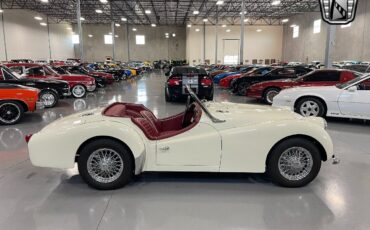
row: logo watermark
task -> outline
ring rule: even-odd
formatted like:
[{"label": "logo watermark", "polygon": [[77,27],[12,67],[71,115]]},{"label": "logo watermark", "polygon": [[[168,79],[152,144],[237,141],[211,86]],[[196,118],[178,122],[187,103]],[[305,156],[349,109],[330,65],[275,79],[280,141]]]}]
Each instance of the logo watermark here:
[{"label": "logo watermark", "polygon": [[350,23],[354,21],[356,13],[358,0],[319,0],[323,20],[330,24],[338,25],[342,25]]}]

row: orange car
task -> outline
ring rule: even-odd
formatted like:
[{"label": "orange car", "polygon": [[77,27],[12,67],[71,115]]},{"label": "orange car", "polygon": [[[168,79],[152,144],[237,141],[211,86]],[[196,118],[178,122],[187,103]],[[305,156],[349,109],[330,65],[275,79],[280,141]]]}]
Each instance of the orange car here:
[{"label": "orange car", "polygon": [[38,101],[38,95],[40,91],[37,89],[32,88],[19,85],[9,84],[0,84],[0,125],[10,125],[15,124],[21,120],[23,113],[28,112],[32,112],[38,109],[42,109],[44,106],[42,102]]}]

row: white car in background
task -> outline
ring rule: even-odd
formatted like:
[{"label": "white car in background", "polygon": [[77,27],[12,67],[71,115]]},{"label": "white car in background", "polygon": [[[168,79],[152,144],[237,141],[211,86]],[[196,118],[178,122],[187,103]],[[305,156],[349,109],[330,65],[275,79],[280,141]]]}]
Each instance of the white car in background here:
[{"label": "white car in background", "polygon": [[76,162],[81,176],[90,186],[99,189],[115,189],[126,185],[134,174],[140,174],[147,171],[210,172],[268,173],[274,182],[282,186],[297,187],[306,185],[316,177],[320,170],[321,162],[333,157],[333,145],[330,137],[326,131],[326,122],[321,118],[305,118],[289,110],[262,106],[227,103],[203,102],[187,86],[187,89],[195,102],[187,105],[185,112],[174,116],[162,119],[156,118],[153,113],[142,105],[126,103],[115,103],[106,108],[87,111],[57,120],[33,135],[27,137],[30,159],[33,165],[43,167],[62,168],[73,168]]},{"label": "white car in background", "polygon": [[312,116],[317,117],[338,117],[347,118],[370,119],[370,74],[366,74],[347,82],[333,86],[307,87],[298,87],[284,90],[274,97],[273,102],[273,107],[289,107],[296,112],[306,117]]}]

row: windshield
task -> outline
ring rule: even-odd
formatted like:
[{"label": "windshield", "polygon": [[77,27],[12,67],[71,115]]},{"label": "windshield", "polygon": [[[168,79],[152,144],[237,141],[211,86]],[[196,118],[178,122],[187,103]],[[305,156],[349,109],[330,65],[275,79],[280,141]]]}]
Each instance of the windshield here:
[{"label": "windshield", "polygon": [[[347,82],[341,84],[337,84],[336,87],[340,89],[343,89],[349,87],[347,86],[355,85],[370,78],[370,74],[364,74],[351,80]],[[356,72],[355,75],[358,75]]]},{"label": "windshield", "polygon": [[226,121],[222,120],[221,120],[213,116],[209,111],[204,104],[191,89],[188,84],[187,86],[186,84],[186,89],[188,90],[189,94],[194,101],[198,104],[210,119],[215,123],[221,123]]},{"label": "windshield", "polygon": [[47,75],[55,75],[53,76],[58,75],[60,75],[58,73],[48,66],[44,66],[44,70]]},{"label": "windshield", "polygon": [[2,70],[3,78],[6,80],[10,80],[23,78],[20,75],[16,76],[15,75],[10,69],[4,66],[3,65]]}]

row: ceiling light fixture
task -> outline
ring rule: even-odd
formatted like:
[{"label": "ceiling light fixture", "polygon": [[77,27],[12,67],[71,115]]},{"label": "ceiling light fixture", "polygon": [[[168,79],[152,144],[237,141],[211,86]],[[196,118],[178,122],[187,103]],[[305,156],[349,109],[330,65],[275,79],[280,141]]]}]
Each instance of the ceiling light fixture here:
[{"label": "ceiling light fixture", "polygon": [[1,8],[0,11],[0,13],[3,13],[4,12]]},{"label": "ceiling light fixture", "polygon": [[126,22],[127,20],[127,18],[123,18],[125,17],[121,18],[121,22],[122,21]]},{"label": "ceiling light fixture", "polygon": [[89,34],[88,37],[92,38],[94,36],[91,34]]},{"label": "ceiling light fixture", "polygon": [[248,22],[249,20],[249,18],[247,18],[243,20],[245,21],[243,22]]},{"label": "ceiling light fixture", "polygon": [[145,10],[145,14],[151,14],[151,10]]},{"label": "ceiling light fixture", "polygon": [[[244,11],[244,15],[247,14],[247,11]],[[241,15],[242,13],[243,12],[238,13]]]},{"label": "ceiling light fixture", "polygon": [[292,24],[290,27],[294,28],[295,27],[298,25]]},{"label": "ceiling light fixture", "polygon": [[80,17],[81,22],[82,21],[85,21],[85,18],[84,17]]},{"label": "ceiling light fixture", "polygon": [[198,15],[200,13],[198,12],[200,11],[197,10],[193,11],[194,16],[195,15]]},{"label": "ceiling light fixture", "polygon": [[118,38],[120,36],[116,35],[115,34],[115,38]]},{"label": "ceiling light fixture", "polygon": [[217,0],[216,5],[220,5],[224,4],[224,1],[218,1]]},{"label": "ceiling light fixture", "polygon": [[41,21],[42,19],[42,17],[36,16],[35,15],[34,19]]},{"label": "ceiling light fixture", "polygon": [[176,34],[174,33],[173,32],[172,37],[176,37]]},{"label": "ceiling light fixture", "polygon": [[262,32],[262,29],[257,29],[256,32]]},{"label": "ceiling light fixture", "polygon": [[187,27],[190,28],[193,26],[190,24],[188,24]]},{"label": "ceiling light fixture", "polygon": [[228,32],[228,33],[232,31],[229,29],[227,29],[226,32]]},{"label": "ceiling light fixture", "polygon": [[152,23],[151,25],[152,27],[156,27],[156,24]]},{"label": "ceiling light fixture", "polygon": [[116,27],[120,27],[120,24],[118,23],[115,24]]},{"label": "ceiling light fixture", "polygon": [[41,22],[40,25],[43,26],[47,26],[47,23],[43,22]]},{"label": "ceiling light fixture", "polygon": [[198,28],[194,30],[197,32],[199,32],[201,30]]},{"label": "ceiling light fixture", "polygon": [[50,2],[47,0],[41,0],[41,2],[46,3]]},{"label": "ceiling light fixture", "polygon": [[100,9],[96,9],[95,12],[101,14],[99,13],[103,13],[104,12]]},{"label": "ceiling light fixture", "polygon": [[228,26],[225,24],[222,25],[223,29],[224,28]]},{"label": "ceiling light fixture", "polygon": [[203,22],[208,22],[208,20],[209,19],[205,18],[204,17]]},{"label": "ceiling light fixture", "polygon": [[271,5],[275,6],[281,4],[281,1],[279,0],[273,0],[271,4]]},{"label": "ceiling light fixture", "polygon": [[104,4],[108,3],[108,0],[100,0],[100,2]]},{"label": "ceiling light fixture", "polygon": [[137,31],[137,29],[135,28],[133,28],[132,31]]},{"label": "ceiling light fixture", "polygon": [[282,23],[286,23],[290,20],[288,19],[284,19],[283,18]]}]

